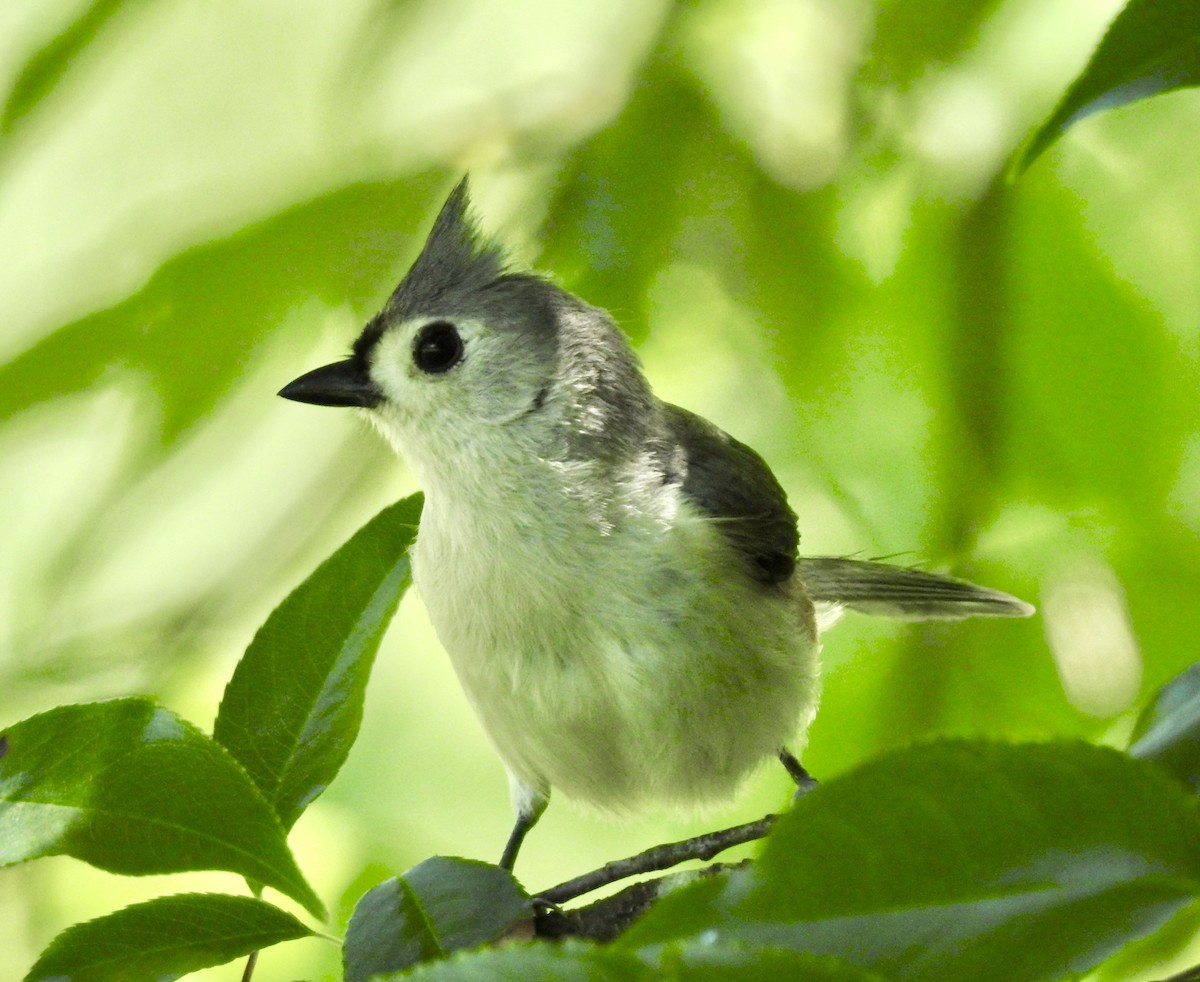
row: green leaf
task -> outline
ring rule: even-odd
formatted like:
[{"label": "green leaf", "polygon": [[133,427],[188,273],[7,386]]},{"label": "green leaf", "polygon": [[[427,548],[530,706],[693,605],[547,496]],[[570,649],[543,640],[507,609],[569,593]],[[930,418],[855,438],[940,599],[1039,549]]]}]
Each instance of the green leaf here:
[{"label": "green leaf", "polygon": [[805,982],[882,982],[884,977],[835,959],[778,948],[765,948],[716,940],[693,941],[665,950],[662,965],[655,968],[628,952],[569,939],[563,942],[516,945],[459,953],[447,959],[420,964],[410,970],[381,977],[384,981],[408,979],[432,982],[527,982],[531,979],[553,979],[557,982],[634,982],[658,980],[677,982],[766,982],[796,979]]},{"label": "green leaf", "polygon": [[767,947],[722,939],[716,931],[711,936],[695,939],[681,945],[670,946],[662,952],[659,978],[688,982],[776,982],[783,979],[801,979],[805,982],[884,982],[885,977],[840,959],[784,948]]},{"label": "green leaf", "polygon": [[393,973],[379,978],[379,982],[418,980],[422,982],[530,982],[537,979],[552,979],[556,982],[648,982],[660,976],[634,956],[605,947],[599,947],[572,939],[557,943],[515,944],[469,952],[461,952],[447,959],[420,964],[410,971]]},{"label": "green leaf", "polygon": [[284,941],[310,936],[314,933],[292,915],[254,898],[215,894],[185,894],[154,899],[72,927],[58,935],[26,976],[25,982],[144,982],[147,978],[165,982],[204,968],[217,965]]},{"label": "green leaf", "polygon": [[1082,74],[1074,81],[1055,110],[1032,135],[1017,155],[1010,172],[1015,177],[1021,173],[1074,123],[1096,112],[1181,88],[1200,84],[1200,6],[1192,0],[1131,0],[1111,25]]},{"label": "green leaf", "polygon": [[381,638],[412,578],[408,552],[415,536],[423,499],[418,493],[384,509],[335,552],[276,608],[255,636],[227,686],[214,728],[214,737],[236,757],[276,811],[284,828],[290,828],[310,802],[323,792],[343,764],[359,730],[366,684]]},{"label": "green leaf", "polygon": [[51,855],[67,854],[110,872],[133,875],[213,869],[230,871],[275,888],[303,904],[314,916],[323,916],[323,907],[300,873],[275,814],[246,774],[221,746],[172,713],[140,698],[58,707],[12,726],[3,735],[7,752],[0,759],[0,866]]},{"label": "green leaf", "polygon": [[1200,892],[1200,837],[1196,802],[1157,769],[1109,749],[1074,743],[1011,746],[974,742],[944,742],[889,754],[817,789],[779,822],[754,871],[684,888],[667,896],[618,943],[623,947],[645,946],[718,929],[722,937],[837,956],[896,979],[942,977],[1017,982],[1085,972],[1130,940],[1153,931]]},{"label": "green leaf", "polygon": [[277,336],[275,330],[308,302],[348,306],[363,315],[386,296],[401,274],[403,257],[419,249],[430,203],[445,191],[442,176],[426,174],[339,188],[248,225],[227,237],[187,249],[164,263],[138,292],[114,306],[62,326],[0,368],[0,419],[35,403],[81,391],[125,373],[143,379],[159,399],[162,443],[169,447],[188,427],[205,416]]},{"label": "green leaf", "polygon": [[1157,761],[1196,790],[1200,792],[1200,663],[1192,666],[1162,687],[1140,716],[1134,730],[1129,752],[1132,756]]},{"label": "green leaf", "polygon": [[509,872],[486,863],[456,858],[431,857],[403,874],[381,883],[361,897],[349,922],[343,952],[346,982],[364,982],[377,974],[406,968],[421,962],[440,958],[454,950],[475,947],[503,936],[516,924],[533,917],[529,898]]}]

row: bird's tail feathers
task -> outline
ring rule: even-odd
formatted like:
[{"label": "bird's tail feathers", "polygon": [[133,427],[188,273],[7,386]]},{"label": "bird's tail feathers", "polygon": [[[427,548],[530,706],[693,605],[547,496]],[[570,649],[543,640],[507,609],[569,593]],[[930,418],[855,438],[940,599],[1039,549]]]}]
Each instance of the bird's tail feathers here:
[{"label": "bird's tail feathers", "polygon": [[834,557],[799,558],[797,571],[811,600],[821,608],[830,605],[871,615],[913,620],[957,620],[977,616],[1028,617],[1036,611],[1034,607],[1004,592],[916,569],[874,562]]}]

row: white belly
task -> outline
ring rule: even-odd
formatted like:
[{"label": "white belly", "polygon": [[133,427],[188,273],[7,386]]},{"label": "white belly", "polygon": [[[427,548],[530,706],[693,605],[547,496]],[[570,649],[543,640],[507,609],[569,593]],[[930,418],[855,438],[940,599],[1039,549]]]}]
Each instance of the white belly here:
[{"label": "white belly", "polygon": [[440,638],[489,737],[511,774],[531,789],[557,788],[570,797],[604,811],[624,812],[660,805],[694,805],[727,798],[760,760],[776,752],[810,723],[817,699],[817,646],[802,597],[749,580],[710,523],[682,508],[671,525],[581,535],[579,526],[558,531],[539,520],[543,534],[520,536],[485,517],[448,516],[427,504],[414,561],[415,579]]}]

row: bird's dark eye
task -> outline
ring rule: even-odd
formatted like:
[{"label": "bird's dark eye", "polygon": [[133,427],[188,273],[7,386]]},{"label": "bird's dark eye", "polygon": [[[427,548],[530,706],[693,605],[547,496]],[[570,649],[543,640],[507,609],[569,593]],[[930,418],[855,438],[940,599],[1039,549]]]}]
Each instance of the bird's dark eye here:
[{"label": "bird's dark eye", "polygon": [[421,328],[416,337],[413,349],[413,357],[416,368],[428,374],[444,374],[462,359],[464,349],[463,342],[456,328],[452,323],[444,321],[434,321]]}]

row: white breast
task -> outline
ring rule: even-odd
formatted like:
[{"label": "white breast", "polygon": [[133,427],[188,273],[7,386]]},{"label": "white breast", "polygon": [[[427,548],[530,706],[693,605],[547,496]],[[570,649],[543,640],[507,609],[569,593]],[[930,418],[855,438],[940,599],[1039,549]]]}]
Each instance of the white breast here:
[{"label": "white breast", "polygon": [[485,730],[513,776],[532,788],[556,787],[569,796],[601,810],[623,812],[657,804],[690,805],[727,797],[761,758],[772,755],[810,722],[817,698],[816,646],[799,599],[785,586],[765,586],[750,580],[713,525],[677,499],[668,518],[625,510],[618,521],[597,522],[587,504],[548,486],[544,494],[527,493],[504,508],[453,507],[456,496],[429,491],[414,561],[415,579],[432,621]]}]

